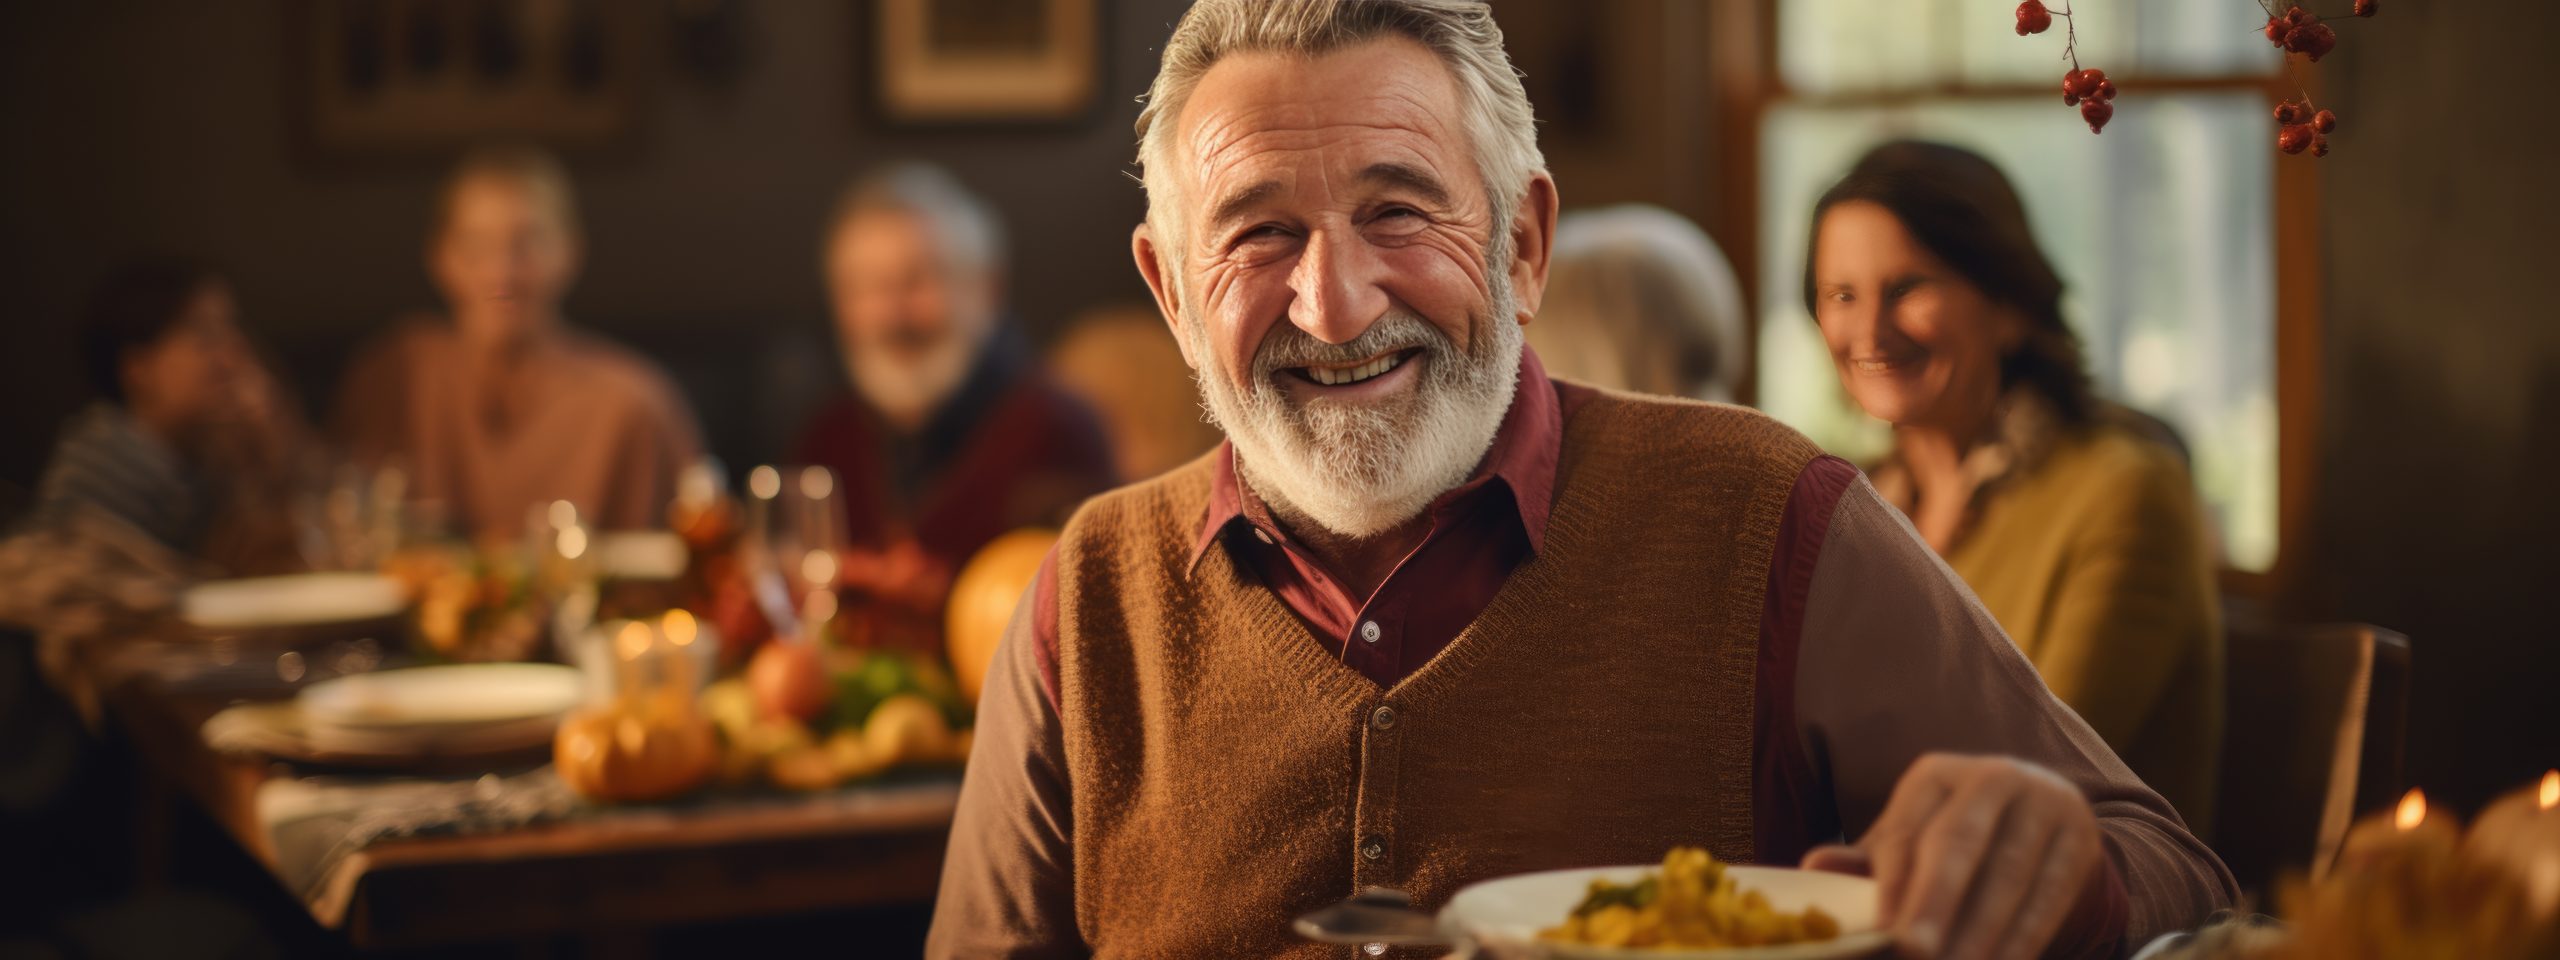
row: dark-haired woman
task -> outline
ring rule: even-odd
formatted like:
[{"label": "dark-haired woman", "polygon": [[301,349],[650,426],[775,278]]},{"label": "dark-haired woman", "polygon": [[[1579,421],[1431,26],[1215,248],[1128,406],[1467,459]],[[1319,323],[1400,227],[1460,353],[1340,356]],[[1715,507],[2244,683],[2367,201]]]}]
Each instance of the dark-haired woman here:
[{"label": "dark-haired woman", "polygon": [[1893,425],[1894,449],[1872,472],[1875,485],[1977,594],[2059,697],[2076,711],[2203,835],[2211,806],[2222,719],[2221,643],[2211,542],[2183,458],[2144,429],[2135,415],[2093,398],[2078,343],[2060,315],[2061,281],[2033,240],[2021,203],[1998,168],[1975,154],[1943,145],[1897,141],[1871,151],[1816,204],[1803,292],[1848,394],[1864,411]]}]

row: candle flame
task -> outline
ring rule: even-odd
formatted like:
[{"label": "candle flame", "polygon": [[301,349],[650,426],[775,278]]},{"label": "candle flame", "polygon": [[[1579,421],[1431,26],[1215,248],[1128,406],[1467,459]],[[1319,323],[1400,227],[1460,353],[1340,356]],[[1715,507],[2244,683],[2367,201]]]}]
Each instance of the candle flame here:
[{"label": "candle flame", "polygon": [[2394,820],[2396,828],[2403,831],[2414,829],[2425,819],[2426,805],[2422,790],[2412,788],[2399,803]]},{"label": "candle flame", "polygon": [[2550,810],[2560,805],[2560,768],[2547,772],[2541,781],[2539,792],[2539,809]]},{"label": "candle flame", "polygon": [[691,613],[682,609],[678,608],[667,611],[662,622],[663,631],[671,643],[679,647],[689,646],[697,636],[697,624]]},{"label": "candle flame", "polygon": [[636,622],[629,622],[622,628],[615,640],[616,653],[622,660],[636,660],[647,654],[654,638],[646,625]]}]

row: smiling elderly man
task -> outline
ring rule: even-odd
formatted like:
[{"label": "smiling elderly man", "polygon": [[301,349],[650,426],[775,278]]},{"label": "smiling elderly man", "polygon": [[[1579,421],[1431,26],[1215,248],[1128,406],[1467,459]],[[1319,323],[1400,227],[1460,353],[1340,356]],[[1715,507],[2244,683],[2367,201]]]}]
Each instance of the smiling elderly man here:
[{"label": "smiling elderly man", "polygon": [[1535,144],[1531,112],[1486,5],[1458,0],[1204,0],[1176,26],[1138,128],[1150,211],[1133,253],[1229,442],[1205,460],[1092,502],[1070,523],[996,658],[953,837],[930,947],[933,956],[1340,956],[1292,937],[1290,919],[1373,885],[1399,887],[1434,909],[1464,884],[1526,870],[1656,860],[1673,844],[1703,844],[1721,858],[1873,872],[1900,946],[1918,956],[2104,955],[2228,904],[2234,884],[2215,858],[2040,680],[1981,607],[1854,470],[1773,421],[1741,408],[1605,393],[1548,378],[1521,341],[1541,296],[1559,198]]}]

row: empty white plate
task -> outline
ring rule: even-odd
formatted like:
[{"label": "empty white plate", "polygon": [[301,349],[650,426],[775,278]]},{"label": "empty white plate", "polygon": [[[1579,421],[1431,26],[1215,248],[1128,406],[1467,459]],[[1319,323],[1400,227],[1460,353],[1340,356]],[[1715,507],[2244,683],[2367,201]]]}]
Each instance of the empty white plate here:
[{"label": "empty white plate", "polygon": [[564,714],[581,703],[583,675],[575,668],[556,664],[495,663],[418,667],[357,674],[313,684],[299,692],[298,703],[305,717],[316,727],[369,728],[423,727],[465,727],[501,724]]},{"label": "empty white plate", "polygon": [[237,704],[208,719],[201,730],[205,741],[218,750],[262,754],[298,762],[394,769],[447,764],[502,764],[520,761],[549,747],[559,721],[557,717],[539,717],[505,723],[459,727],[408,727],[404,728],[314,727],[293,701]]},{"label": "empty white plate", "polygon": [[406,608],[407,599],[399,581],[386,576],[367,573],[315,573],[213,581],[187,589],[181,599],[182,617],[199,629],[226,630],[291,627],[366,621],[397,616]]}]

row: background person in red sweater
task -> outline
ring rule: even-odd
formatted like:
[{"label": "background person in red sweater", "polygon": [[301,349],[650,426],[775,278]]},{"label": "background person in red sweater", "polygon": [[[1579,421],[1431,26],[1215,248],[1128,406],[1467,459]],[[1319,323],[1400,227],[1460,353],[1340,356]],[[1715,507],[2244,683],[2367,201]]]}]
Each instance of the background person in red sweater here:
[{"label": "background person in red sweater", "polygon": [[851,391],[821,408],[805,427],[795,450],[795,462],[829,467],[838,478],[848,528],[840,580],[865,618],[871,643],[929,648],[938,642],[942,611],[954,571],[990,539],[1017,527],[1060,523],[1081,500],[1116,483],[1106,437],[1096,414],[1045,375],[1003,309],[1004,232],[996,213],[951,175],[932,166],[907,162],[861,175],[844,193],[823,244],[822,266]]}]

